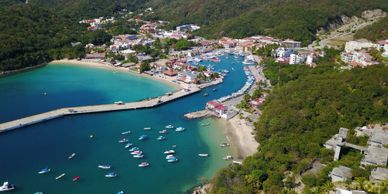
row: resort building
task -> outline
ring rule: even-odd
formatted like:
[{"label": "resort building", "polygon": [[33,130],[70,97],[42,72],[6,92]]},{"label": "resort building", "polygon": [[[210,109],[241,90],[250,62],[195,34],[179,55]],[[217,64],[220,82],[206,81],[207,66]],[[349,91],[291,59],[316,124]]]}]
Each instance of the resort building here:
[{"label": "resort building", "polygon": [[301,44],[301,42],[292,40],[291,39],[287,39],[283,41],[282,40],[281,44],[283,47],[288,48],[300,48]]},{"label": "resort building", "polygon": [[184,82],[187,83],[196,83],[197,79],[198,73],[193,71],[183,71],[178,74],[178,78],[179,80]]},{"label": "resort building", "polygon": [[94,53],[90,54],[86,54],[85,58],[84,56],[85,59],[100,60],[104,60],[106,56],[106,54],[104,53]]},{"label": "resort building", "polygon": [[375,48],[377,47],[377,44],[375,44],[367,40],[363,39],[359,40],[353,41],[350,41],[346,42],[345,47],[345,52],[349,52],[356,51],[364,49]]},{"label": "resort building", "polygon": [[207,109],[211,111],[216,114],[216,116],[220,117],[227,112],[227,107],[215,100],[214,100],[207,102],[206,107],[206,109]]},{"label": "resort building", "polygon": [[172,77],[177,76],[178,73],[174,70],[173,69],[169,69],[167,70],[166,70],[162,73],[165,75]]},{"label": "resort building", "polygon": [[343,182],[351,179],[352,177],[352,169],[344,166],[339,166],[334,168],[333,169],[329,174],[330,178],[331,176],[332,182]]},{"label": "resort building", "polygon": [[383,181],[388,179],[388,169],[379,167],[374,169],[371,172],[371,174],[369,178],[371,181],[378,182]]},{"label": "resort building", "polygon": [[236,47],[237,43],[235,40],[227,37],[223,37],[219,40],[219,44],[223,46],[224,48],[229,49],[227,48],[232,48]]}]

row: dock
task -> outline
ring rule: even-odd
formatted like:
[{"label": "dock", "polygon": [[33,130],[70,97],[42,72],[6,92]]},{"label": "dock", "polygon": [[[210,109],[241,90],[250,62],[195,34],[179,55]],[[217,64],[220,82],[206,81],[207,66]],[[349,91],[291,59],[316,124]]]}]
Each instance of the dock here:
[{"label": "dock", "polygon": [[187,89],[183,89],[172,93],[167,93],[166,95],[155,98],[134,102],[124,103],[105,104],[99,105],[84,106],[63,108],[58,109],[35,115],[7,122],[0,124],[0,133],[27,126],[65,116],[70,115],[86,114],[117,111],[131,110],[151,108],[173,101],[198,92],[202,89],[196,86],[193,86]]},{"label": "dock", "polygon": [[210,111],[206,110],[200,110],[202,111],[198,111],[185,114],[184,117],[188,119],[194,119],[206,117],[210,116],[213,114]]}]

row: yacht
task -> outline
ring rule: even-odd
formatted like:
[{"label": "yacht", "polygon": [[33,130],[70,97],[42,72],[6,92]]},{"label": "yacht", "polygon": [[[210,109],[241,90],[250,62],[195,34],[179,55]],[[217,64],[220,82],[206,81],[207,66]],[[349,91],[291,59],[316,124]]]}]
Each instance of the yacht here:
[{"label": "yacht", "polygon": [[182,127],[178,127],[178,129],[177,127],[175,131],[177,132],[181,132],[185,130],[186,129]]},{"label": "yacht", "polygon": [[125,131],[120,134],[125,135],[126,135],[131,133],[130,129],[129,131]]},{"label": "yacht", "polygon": [[37,173],[40,174],[45,174],[49,172],[50,172],[51,169],[47,168],[45,168],[41,170]]},{"label": "yacht", "polygon": [[166,129],[170,129],[174,128],[174,126],[170,124],[170,125],[165,126]]},{"label": "yacht", "polygon": [[128,139],[124,138],[118,141],[120,143],[124,143],[128,142]]},{"label": "yacht", "polygon": [[2,186],[0,186],[0,192],[10,191],[15,189],[15,186],[12,184],[7,183],[9,182],[4,182]]},{"label": "yacht", "polygon": [[145,168],[143,167],[148,167],[150,164],[147,162],[143,162],[139,164],[138,167]]},{"label": "yacht", "polygon": [[134,147],[128,150],[131,152],[138,150],[140,149],[138,147]]},{"label": "yacht", "polygon": [[105,169],[110,169],[111,167],[111,165],[98,165],[98,168]]},{"label": "yacht", "polygon": [[166,137],[162,136],[159,136],[157,139],[158,141],[162,141],[166,140]]},{"label": "yacht", "polygon": [[58,180],[65,176],[67,174],[63,173],[62,174],[56,177],[55,179]]},{"label": "yacht", "polygon": [[169,154],[167,155],[171,154],[175,154],[175,151],[173,150],[168,150],[163,153],[165,154]]},{"label": "yacht", "polygon": [[141,141],[147,139],[148,136],[146,135],[141,135],[138,139]]},{"label": "yacht", "polygon": [[113,172],[106,174],[105,177],[109,178],[113,178],[117,176],[118,175],[114,172]]},{"label": "yacht", "polygon": [[75,157],[75,155],[77,154],[73,153],[68,157],[69,160]]},{"label": "yacht", "polygon": [[125,146],[125,148],[128,148],[132,146],[134,144],[130,143],[127,143]]},{"label": "yacht", "polygon": [[208,157],[210,155],[206,153],[201,153],[197,155],[200,157]]}]

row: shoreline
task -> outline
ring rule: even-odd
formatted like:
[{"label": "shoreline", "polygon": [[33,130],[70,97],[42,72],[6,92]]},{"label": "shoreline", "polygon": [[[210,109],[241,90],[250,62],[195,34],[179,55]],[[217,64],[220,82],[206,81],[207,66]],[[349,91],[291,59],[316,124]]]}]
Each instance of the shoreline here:
[{"label": "shoreline", "polygon": [[18,69],[9,71],[0,72],[0,78],[3,77],[9,76],[20,73],[28,71],[37,69],[45,66],[49,64],[47,63],[43,63],[41,64],[32,66],[23,68],[22,69]]},{"label": "shoreline", "polygon": [[48,65],[52,64],[53,65],[71,65],[88,67],[95,68],[100,68],[108,70],[118,71],[131,74],[132,75],[146,78],[164,83],[174,88],[174,90],[179,90],[183,88],[182,86],[176,83],[172,82],[173,81],[159,76],[152,76],[135,72],[127,68],[123,67],[116,67],[105,63],[93,61],[83,61],[73,60],[63,59],[61,60],[55,60],[48,63]]},{"label": "shoreline", "polygon": [[232,150],[236,155],[235,157],[234,155],[234,160],[241,161],[247,157],[248,156],[252,155],[257,152],[257,148],[258,148],[260,144],[255,140],[255,136],[253,135],[254,131],[254,128],[247,125],[245,120],[238,118],[238,114],[236,116],[226,121],[220,121],[224,123],[224,131],[227,137],[227,138],[231,145]]}]

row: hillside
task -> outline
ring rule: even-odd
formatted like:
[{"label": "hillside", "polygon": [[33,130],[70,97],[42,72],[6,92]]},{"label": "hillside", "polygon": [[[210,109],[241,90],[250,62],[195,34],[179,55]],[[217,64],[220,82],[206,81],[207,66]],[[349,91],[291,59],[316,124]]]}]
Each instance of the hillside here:
[{"label": "hillside", "polygon": [[363,29],[358,31],[355,35],[355,38],[359,39],[361,38],[365,38],[369,40],[375,41],[388,39],[388,15],[381,20]]},{"label": "hillside", "polygon": [[[342,127],[351,128],[377,122],[386,122],[388,117],[387,107],[388,103],[388,90],[385,84],[388,82],[388,67],[380,66],[374,66],[363,69],[356,69],[349,71],[339,72],[323,66],[312,69],[302,66],[274,67],[270,66],[266,68],[267,73],[275,73],[280,69],[282,84],[271,93],[266,103],[261,117],[255,125],[257,134],[256,138],[261,144],[256,155],[246,158],[242,166],[232,165],[220,172],[212,182],[216,185],[212,193],[258,193],[261,189],[268,193],[281,193],[281,191],[290,190],[298,186],[300,182],[300,175],[311,163],[314,159],[319,158],[323,162],[331,162],[333,156],[331,152],[322,148],[322,144]],[[324,193],[323,187],[330,184],[326,170],[311,180],[312,184],[305,188],[305,193]],[[338,163],[345,162],[350,163],[357,167],[354,176],[368,178],[368,173],[358,168],[360,158],[352,159],[343,157]]]}]

